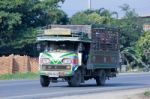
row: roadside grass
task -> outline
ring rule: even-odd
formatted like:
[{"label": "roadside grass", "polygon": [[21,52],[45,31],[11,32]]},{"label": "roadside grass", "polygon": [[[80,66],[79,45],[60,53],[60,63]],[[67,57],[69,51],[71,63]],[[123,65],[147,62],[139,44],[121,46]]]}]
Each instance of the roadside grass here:
[{"label": "roadside grass", "polygon": [[145,92],[144,95],[148,97],[150,97],[150,90],[149,90]]},{"label": "roadside grass", "polygon": [[25,73],[21,73],[9,74],[0,75],[0,80],[13,80],[26,79],[38,79],[39,78],[39,74],[38,73],[34,73],[29,72]]}]

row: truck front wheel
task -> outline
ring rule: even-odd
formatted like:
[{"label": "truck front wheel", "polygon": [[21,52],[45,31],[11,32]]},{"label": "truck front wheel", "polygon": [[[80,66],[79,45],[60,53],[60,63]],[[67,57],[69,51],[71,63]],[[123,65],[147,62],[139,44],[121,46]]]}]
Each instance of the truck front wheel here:
[{"label": "truck front wheel", "polygon": [[42,87],[48,87],[50,82],[49,77],[48,76],[40,75],[40,82]]},{"label": "truck front wheel", "polygon": [[102,86],[105,85],[106,79],[106,74],[104,70],[100,70],[98,73],[97,77],[95,78],[96,80],[96,82],[98,86]]},{"label": "truck front wheel", "polygon": [[79,70],[77,70],[74,74],[68,81],[69,86],[74,87],[76,87],[80,85],[81,81],[81,71]]}]

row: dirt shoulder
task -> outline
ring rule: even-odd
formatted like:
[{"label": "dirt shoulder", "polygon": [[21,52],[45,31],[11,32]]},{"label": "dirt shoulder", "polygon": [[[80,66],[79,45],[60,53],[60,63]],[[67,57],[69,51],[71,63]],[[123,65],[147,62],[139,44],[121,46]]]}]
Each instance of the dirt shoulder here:
[{"label": "dirt shoulder", "polygon": [[143,89],[133,89],[125,90],[117,91],[109,92],[101,93],[89,94],[83,95],[69,96],[53,98],[54,99],[78,99],[76,98],[81,99],[150,99],[150,97],[148,97],[144,96],[144,92],[148,90],[149,89],[150,89],[150,88],[141,88]]}]

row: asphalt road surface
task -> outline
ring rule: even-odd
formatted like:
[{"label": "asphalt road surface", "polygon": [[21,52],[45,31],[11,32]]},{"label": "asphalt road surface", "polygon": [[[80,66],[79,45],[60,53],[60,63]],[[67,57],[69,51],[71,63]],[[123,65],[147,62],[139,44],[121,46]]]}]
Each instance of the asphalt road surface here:
[{"label": "asphalt road surface", "polygon": [[48,88],[42,88],[40,85],[39,80],[23,80],[5,81],[0,81],[0,99],[35,99],[52,98],[56,97],[55,98],[63,96],[67,96],[85,94],[96,93],[100,93],[104,92],[122,90],[132,89],[141,88],[150,88],[150,73],[141,73],[137,74],[121,74],[119,75],[115,78],[113,78],[107,81],[105,86],[96,86],[96,83],[94,79],[92,80],[87,81],[79,87],[69,87],[67,83],[65,82],[53,83],[52,82]]}]

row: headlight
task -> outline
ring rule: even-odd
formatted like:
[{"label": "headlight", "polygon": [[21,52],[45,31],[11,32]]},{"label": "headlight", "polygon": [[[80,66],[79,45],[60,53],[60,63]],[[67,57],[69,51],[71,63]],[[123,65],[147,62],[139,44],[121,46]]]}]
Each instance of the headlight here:
[{"label": "headlight", "polygon": [[50,63],[50,59],[48,58],[44,58],[40,60],[40,63],[43,64],[49,64]]},{"label": "headlight", "polygon": [[71,64],[72,62],[72,60],[68,58],[66,58],[62,60],[62,63],[65,64]]},{"label": "headlight", "polygon": [[66,69],[69,70],[71,69],[71,66],[66,66]]}]

